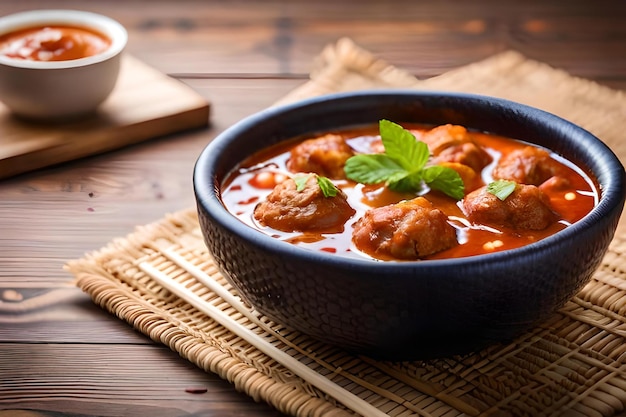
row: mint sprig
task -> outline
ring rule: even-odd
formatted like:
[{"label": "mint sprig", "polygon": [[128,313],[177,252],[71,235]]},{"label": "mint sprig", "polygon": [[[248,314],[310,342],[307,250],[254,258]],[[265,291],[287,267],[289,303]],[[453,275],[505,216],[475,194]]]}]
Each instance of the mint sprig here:
[{"label": "mint sprig", "polygon": [[423,167],[427,162],[430,155],[427,145],[421,141],[417,141],[414,135],[409,131],[397,124],[384,119],[379,122],[379,129],[383,145],[387,156],[395,161],[406,170],[410,171],[417,167]]},{"label": "mint sprig", "polygon": [[337,196],[338,189],[331,180],[326,177],[320,176],[316,174],[300,174],[293,177],[296,187],[296,192],[302,192],[305,188],[307,182],[312,175],[315,175],[317,183],[321,190],[325,198]]},{"label": "mint sprig", "polygon": [[307,182],[309,178],[310,178],[312,174],[298,174],[293,177],[294,182],[296,186],[296,191],[298,192],[302,192],[305,188]]},{"label": "mint sprig", "polygon": [[515,191],[517,184],[515,181],[505,180],[501,179],[492,182],[487,185],[487,191],[495,196],[502,201],[505,201],[507,197]]},{"label": "mint sprig", "polygon": [[361,154],[353,156],[347,160],[344,169],[347,178],[360,183],[369,184],[385,183],[392,190],[403,192],[420,192],[425,185],[440,191],[457,200],[464,198],[464,185],[459,173],[450,168],[439,165],[426,166],[430,155],[429,149],[425,143],[417,140],[413,134],[396,123],[384,119],[379,122],[380,133],[385,152],[380,154]]},{"label": "mint sprig", "polygon": [[326,177],[317,175],[317,182],[322,192],[325,197],[333,197],[337,195],[338,189],[331,180]]}]

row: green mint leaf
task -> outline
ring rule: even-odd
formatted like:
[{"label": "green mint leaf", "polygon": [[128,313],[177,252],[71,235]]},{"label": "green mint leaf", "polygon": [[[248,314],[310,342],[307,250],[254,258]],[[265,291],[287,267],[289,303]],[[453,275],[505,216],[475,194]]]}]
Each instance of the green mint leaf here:
[{"label": "green mint leaf", "polygon": [[427,145],[424,142],[418,141],[412,133],[396,123],[384,119],[379,122],[380,133],[386,156],[390,157],[406,170],[411,171],[423,168],[427,162],[430,155]]},{"label": "green mint leaf", "polygon": [[463,181],[459,174],[451,168],[438,165],[426,167],[430,154],[428,147],[425,143],[417,140],[412,133],[395,123],[382,119],[379,124],[380,132],[385,150],[383,154],[364,154],[356,155],[348,159],[344,167],[347,178],[360,183],[369,184],[375,184],[384,183],[392,190],[400,192],[420,192],[426,183],[432,189],[442,191],[447,195],[458,200],[464,198],[464,186]]},{"label": "green mint leaf", "polygon": [[326,197],[333,197],[337,195],[338,191],[337,187],[334,184],[331,180],[326,177],[321,176],[317,176],[317,182],[325,198]]},{"label": "green mint leaf", "polygon": [[388,180],[387,184],[390,189],[394,191],[401,192],[420,192],[423,188],[423,182],[421,174],[421,170],[413,173],[405,172],[404,175],[397,175],[389,180]]},{"label": "green mint leaf", "polygon": [[515,181],[506,180],[497,180],[489,183],[487,187],[487,191],[495,196],[502,201],[506,200],[507,197],[515,191],[517,184]]},{"label": "green mint leaf", "polygon": [[385,154],[361,154],[350,157],[346,162],[344,169],[347,178],[360,183],[369,184],[375,184],[388,181],[388,179],[394,175],[405,173],[407,171],[391,158]]},{"label": "green mint leaf", "polygon": [[308,180],[311,176],[311,174],[300,174],[295,176],[294,175],[293,179],[295,183],[297,192],[302,192],[305,188],[306,184]]},{"label": "green mint leaf", "polygon": [[458,172],[451,168],[439,165],[434,165],[424,168],[422,171],[422,177],[424,181],[430,188],[438,190],[455,199],[460,201],[464,196],[464,183]]}]

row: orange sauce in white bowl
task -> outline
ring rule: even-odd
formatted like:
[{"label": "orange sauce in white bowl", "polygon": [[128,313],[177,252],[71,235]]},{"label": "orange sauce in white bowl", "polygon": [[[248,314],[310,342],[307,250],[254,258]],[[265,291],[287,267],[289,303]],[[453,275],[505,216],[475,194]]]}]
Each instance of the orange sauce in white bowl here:
[{"label": "orange sauce in white bowl", "polygon": [[15,59],[37,61],[62,61],[79,59],[99,54],[111,46],[111,40],[104,35],[91,29],[80,27],[55,25],[53,26],[40,26],[21,29],[0,35],[0,55]]}]

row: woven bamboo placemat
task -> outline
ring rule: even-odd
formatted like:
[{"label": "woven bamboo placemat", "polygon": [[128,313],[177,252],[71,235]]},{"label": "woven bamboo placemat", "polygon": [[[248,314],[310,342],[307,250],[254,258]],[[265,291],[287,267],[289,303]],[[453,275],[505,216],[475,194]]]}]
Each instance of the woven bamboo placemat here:
[{"label": "woven bamboo placemat", "polygon": [[[256,400],[263,401],[292,416],[354,416],[348,396],[356,396],[373,408],[390,416],[610,416],[626,408],[626,239],[623,222],[603,262],[588,285],[549,320],[510,344],[497,345],[469,355],[435,360],[397,363],[382,362],[352,355],[309,338],[258,315],[242,314],[231,299],[233,292],[212,262],[200,235],[195,210],[190,208],[138,228],[129,236],[115,240],[106,247],[67,264],[67,269],[76,275],[76,285],[89,294],[97,304],[205,370],[216,373]],[[626,143],[621,142],[621,127],[626,115],[626,97],[620,93],[528,59],[515,52],[507,52],[434,78],[422,81],[378,59],[345,38],[326,48],[315,63],[310,81],[284,98],[281,103],[320,94],[363,88],[397,87],[465,91],[501,96],[549,110],[586,127],[608,143],[623,161],[626,157]],[[329,396],[271,355],[267,355],[158,283],[161,278],[183,285],[199,299],[274,346],[343,389],[346,395]],[[230,291],[220,295],[205,285],[206,280],[216,282]]]}]

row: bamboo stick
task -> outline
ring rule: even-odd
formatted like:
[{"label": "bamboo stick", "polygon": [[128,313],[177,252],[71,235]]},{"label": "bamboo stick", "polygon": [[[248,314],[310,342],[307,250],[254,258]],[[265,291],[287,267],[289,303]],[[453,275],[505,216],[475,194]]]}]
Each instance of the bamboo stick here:
[{"label": "bamboo stick", "polygon": [[212,279],[200,268],[189,262],[182,256],[170,248],[160,248],[160,252],[173,262],[189,273],[197,280],[204,285],[229,304],[235,308],[241,313],[253,322],[260,325],[260,321],[249,308],[247,308],[241,300],[230,292],[223,286],[213,279]]},{"label": "bamboo stick", "polygon": [[[236,309],[253,323],[276,337],[294,349],[306,355],[299,346],[293,344],[288,340],[284,339],[281,335],[273,333],[271,329],[256,316],[239,298],[230,292],[216,280],[199,267],[188,261],[182,256],[172,247],[163,247],[159,247],[159,252],[191,275],[197,280],[223,299],[230,305]],[[417,407],[399,396],[387,390],[372,384],[349,373],[338,370],[317,356],[312,359],[332,372],[335,372],[366,388],[379,395],[397,403],[403,405],[420,416],[426,417],[431,415],[424,411],[421,407]],[[404,378],[406,383],[421,391],[434,397],[445,401],[446,397],[442,399],[440,393],[426,384],[422,384],[418,387],[415,380],[408,378]],[[457,405],[459,409],[471,415],[477,415],[478,413],[475,409],[463,404]],[[378,362],[363,358],[362,359],[371,361],[372,366]]]},{"label": "bamboo stick", "polygon": [[357,396],[304,365],[294,358],[276,347],[252,331],[240,325],[226,314],[217,308],[208,303],[184,286],[173,280],[165,274],[146,262],[141,262],[139,267],[161,285],[241,338],[259,350],[289,369],[304,380],[340,402],[353,411],[363,416],[380,417],[388,417],[388,415]]}]

